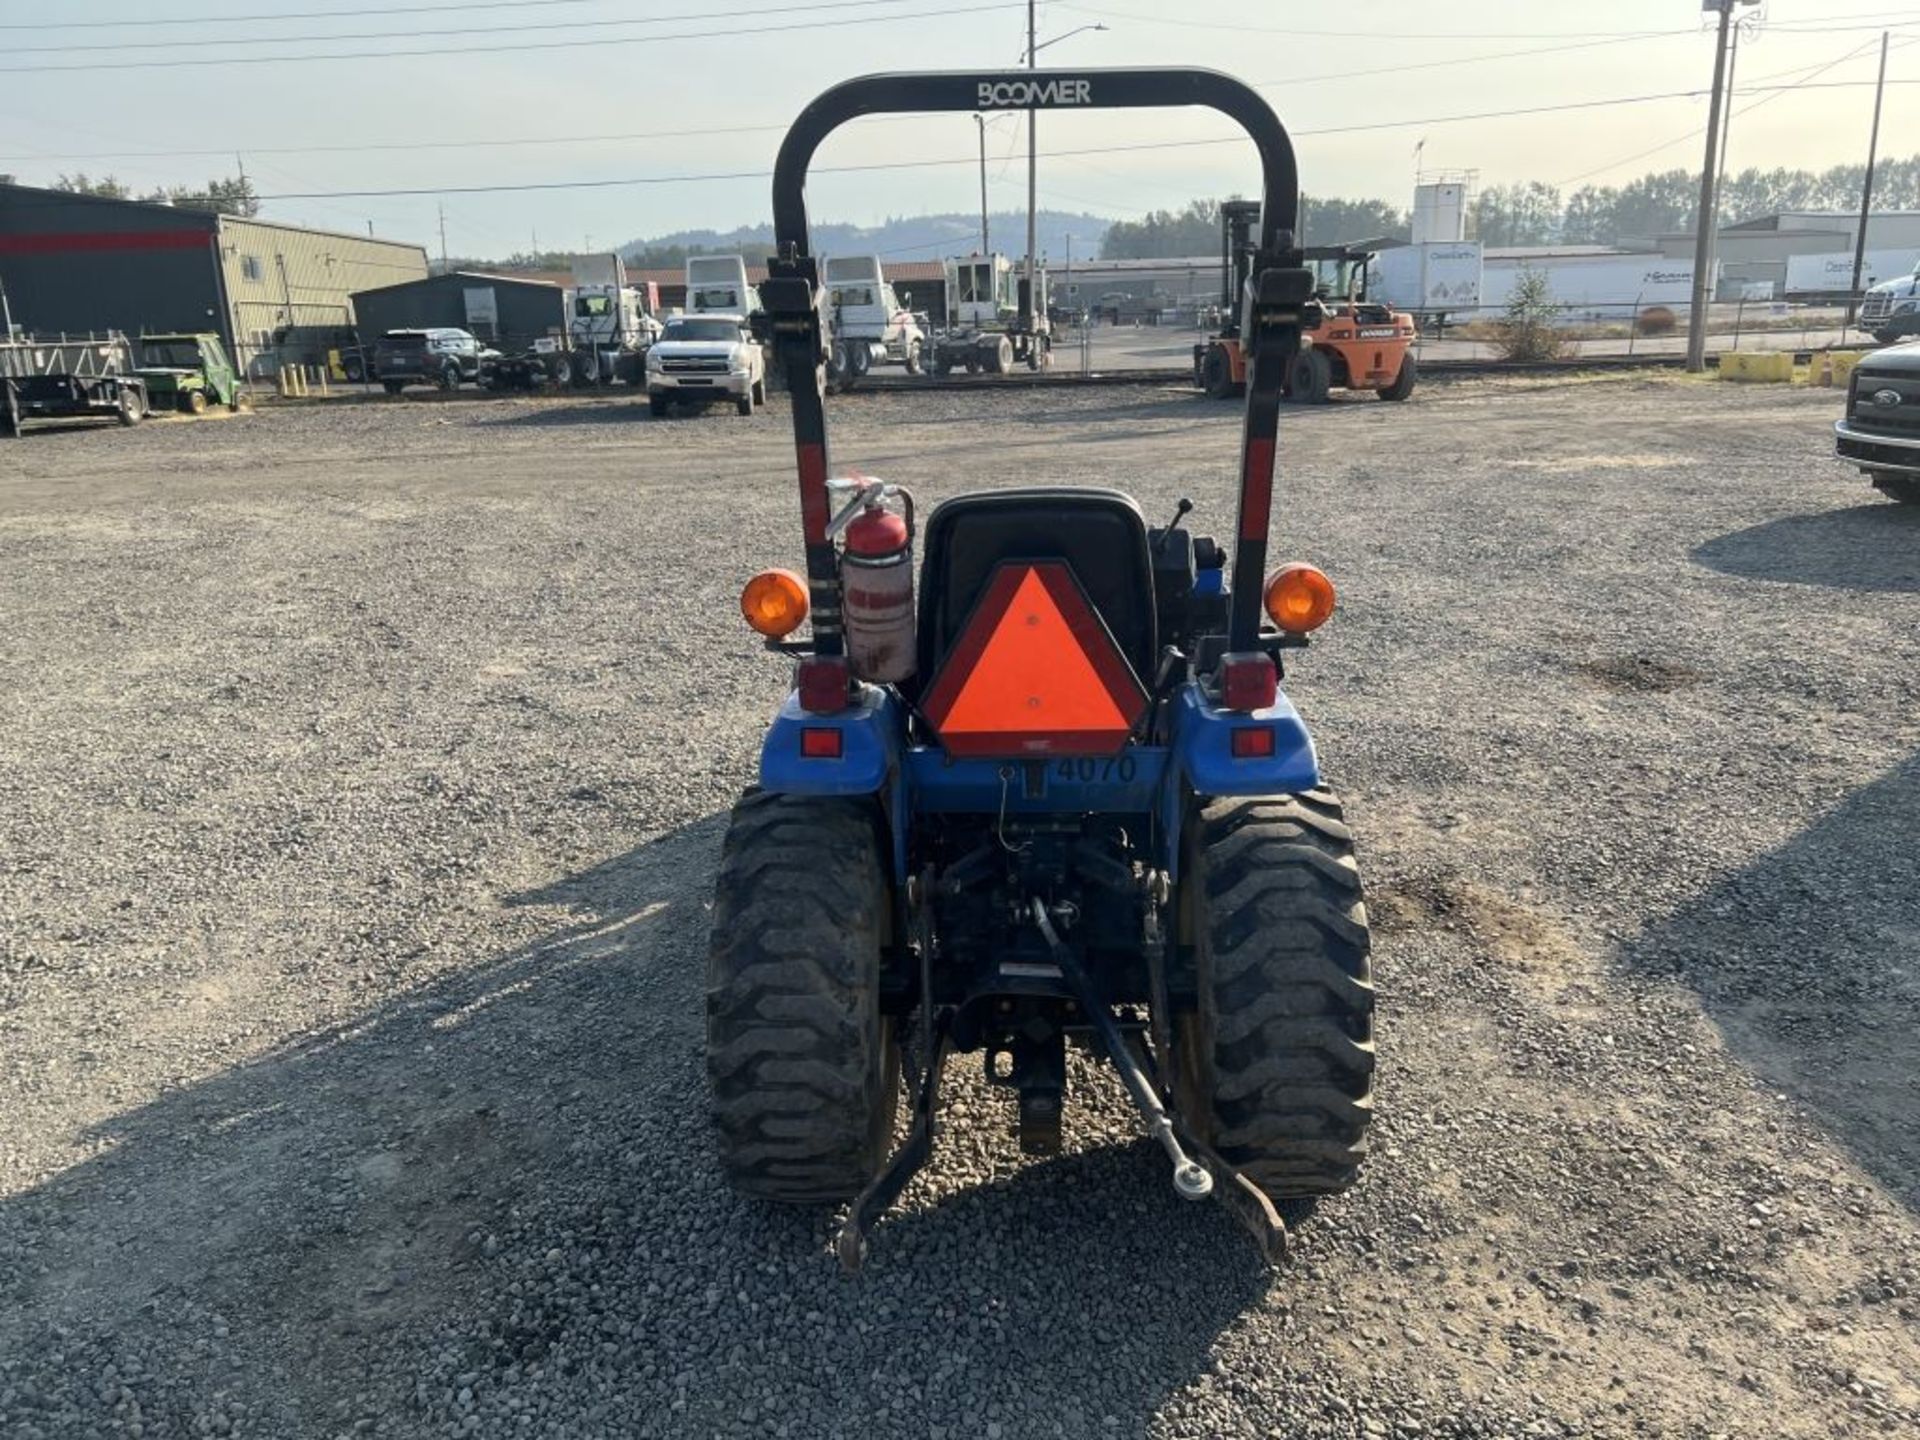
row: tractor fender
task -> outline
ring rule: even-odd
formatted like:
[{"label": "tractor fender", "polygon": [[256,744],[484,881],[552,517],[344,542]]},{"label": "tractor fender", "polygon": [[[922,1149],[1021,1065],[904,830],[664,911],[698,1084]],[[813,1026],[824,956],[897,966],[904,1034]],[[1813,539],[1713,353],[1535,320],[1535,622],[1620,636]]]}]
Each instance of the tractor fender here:
[{"label": "tractor fender", "polygon": [[[1214,706],[1196,681],[1183,686],[1172,707],[1170,783],[1161,786],[1162,864],[1177,879],[1181,829],[1189,794],[1206,799],[1240,796],[1266,796],[1296,793],[1316,788],[1321,782],[1316,750],[1307,728],[1286,694],[1280,692],[1274,704],[1250,713],[1227,712]],[[1237,759],[1232,752],[1233,734],[1237,729],[1270,729],[1274,735],[1272,755]]]},{"label": "tractor fender", "polygon": [[[876,686],[861,685],[855,702],[835,715],[816,715],[802,709],[797,691],[789,691],[763,742],[760,770],[762,788],[770,792],[808,796],[872,796],[886,789],[900,770],[901,724],[900,707],[889,693]],[[803,755],[803,731],[833,730],[840,735],[840,755],[830,758]]]}]

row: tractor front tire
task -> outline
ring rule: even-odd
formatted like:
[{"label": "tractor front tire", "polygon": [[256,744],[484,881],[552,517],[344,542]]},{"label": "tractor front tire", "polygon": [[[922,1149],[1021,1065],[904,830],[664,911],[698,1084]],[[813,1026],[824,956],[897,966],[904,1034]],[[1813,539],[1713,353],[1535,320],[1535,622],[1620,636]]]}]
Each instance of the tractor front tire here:
[{"label": "tractor front tire", "polygon": [[1344,1191],[1356,1177],[1372,1112],[1375,1059],[1368,923],[1350,834],[1333,793],[1323,788],[1292,795],[1214,800],[1193,812],[1186,841],[1188,864],[1181,900],[1181,926],[1196,959],[1197,1008],[1174,1019],[1175,1093],[1184,1121],[1228,1162],[1275,1199],[1301,1199]]},{"label": "tractor front tire", "polygon": [[1393,382],[1377,390],[1377,395],[1383,400],[1397,402],[1407,400],[1414,391],[1417,380],[1418,368],[1415,356],[1409,351],[1403,358],[1401,367]]},{"label": "tractor front tire", "polygon": [[833,1204],[857,1195],[879,1172],[890,1144],[900,1091],[901,1053],[880,1007],[882,949],[892,928],[892,904],[877,813],[869,802],[748,792],[736,806],[721,850],[707,971],[708,1067],[720,1161],[735,1189],[766,1200],[799,1204]]},{"label": "tractor front tire", "polygon": [[1290,372],[1287,398],[1295,403],[1320,405],[1329,402],[1333,379],[1333,369],[1331,361],[1317,350],[1309,348],[1298,353],[1293,360]]}]

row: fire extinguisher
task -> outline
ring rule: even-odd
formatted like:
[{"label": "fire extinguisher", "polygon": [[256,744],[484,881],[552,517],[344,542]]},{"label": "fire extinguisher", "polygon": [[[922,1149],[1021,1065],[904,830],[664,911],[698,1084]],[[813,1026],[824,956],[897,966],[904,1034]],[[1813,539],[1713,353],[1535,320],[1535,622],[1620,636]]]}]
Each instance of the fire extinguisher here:
[{"label": "fire extinguisher", "polygon": [[[913,504],[911,494],[903,488],[869,480],[836,520],[834,528],[845,528],[841,562],[843,621],[849,667],[855,677],[873,682],[896,683],[913,676],[917,665],[913,589]],[[888,500],[898,501],[902,511],[887,508]]]}]

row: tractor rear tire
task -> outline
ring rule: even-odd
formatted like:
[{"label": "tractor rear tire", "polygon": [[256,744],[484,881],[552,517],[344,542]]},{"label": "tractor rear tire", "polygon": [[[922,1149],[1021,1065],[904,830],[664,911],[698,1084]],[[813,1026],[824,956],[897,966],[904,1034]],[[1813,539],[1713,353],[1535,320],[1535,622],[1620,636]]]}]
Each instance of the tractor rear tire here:
[{"label": "tractor rear tire", "polygon": [[880,1008],[882,949],[892,929],[893,908],[876,810],[869,802],[832,798],[796,797],[750,791],[737,803],[721,850],[707,971],[708,1067],[720,1160],[732,1184],[743,1193],[783,1203],[830,1204],[854,1197],[875,1177],[886,1158],[900,1097],[901,1051]]},{"label": "tractor rear tire", "polygon": [[1393,382],[1377,390],[1377,395],[1383,400],[1396,402],[1408,400],[1415,388],[1418,372],[1416,357],[1410,351],[1404,356],[1400,370]]},{"label": "tractor rear tire", "polygon": [[1368,924],[1350,836],[1334,794],[1324,788],[1292,795],[1214,800],[1197,809],[1190,819],[1180,921],[1195,958],[1198,1007],[1174,1018],[1175,1093],[1183,1118],[1196,1134],[1275,1199],[1299,1199],[1343,1191],[1355,1180],[1372,1111],[1375,1060]]},{"label": "tractor rear tire", "polygon": [[1290,370],[1287,399],[1298,404],[1324,404],[1329,401],[1333,378],[1333,367],[1327,357],[1315,349],[1305,349],[1295,356]]}]

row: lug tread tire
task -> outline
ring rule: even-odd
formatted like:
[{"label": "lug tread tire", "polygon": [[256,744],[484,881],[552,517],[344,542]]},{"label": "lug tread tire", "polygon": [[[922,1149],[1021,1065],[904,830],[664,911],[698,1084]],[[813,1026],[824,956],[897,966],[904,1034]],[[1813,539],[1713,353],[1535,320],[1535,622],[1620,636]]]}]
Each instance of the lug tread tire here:
[{"label": "lug tread tire", "polygon": [[1415,356],[1410,350],[1403,358],[1402,365],[1394,380],[1388,385],[1377,390],[1377,394],[1383,401],[1400,402],[1407,400],[1414,391],[1418,376],[1418,364]]},{"label": "lug tread tire", "polygon": [[1296,404],[1324,404],[1329,402],[1334,380],[1332,363],[1323,352],[1309,348],[1297,354],[1292,364],[1287,399]]},{"label": "lug tread tire", "polygon": [[853,1197],[877,1174],[890,1143],[899,1092],[899,1052],[879,1011],[880,966],[891,906],[876,818],[867,802],[748,793],[737,805],[721,849],[707,975],[708,1069],[721,1164],[737,1190],[768,1200],[802,1204],[832,1204]]},{"label": "lug tread tire", "polygon": [[1274,1198],[1297,1199],[1339,1192],[1352,1184],[1365,1154],[1375,1063],[1368,925],[1350,832],[1332,792],[1319,789],[1296,795],[1211,801],[1195,815],[1186,885],[1193,886],[1190,924],[1196,940],[1200,1006],[1180,1027],[1179,1096],[1184,1116],[1221,1155]]}]

